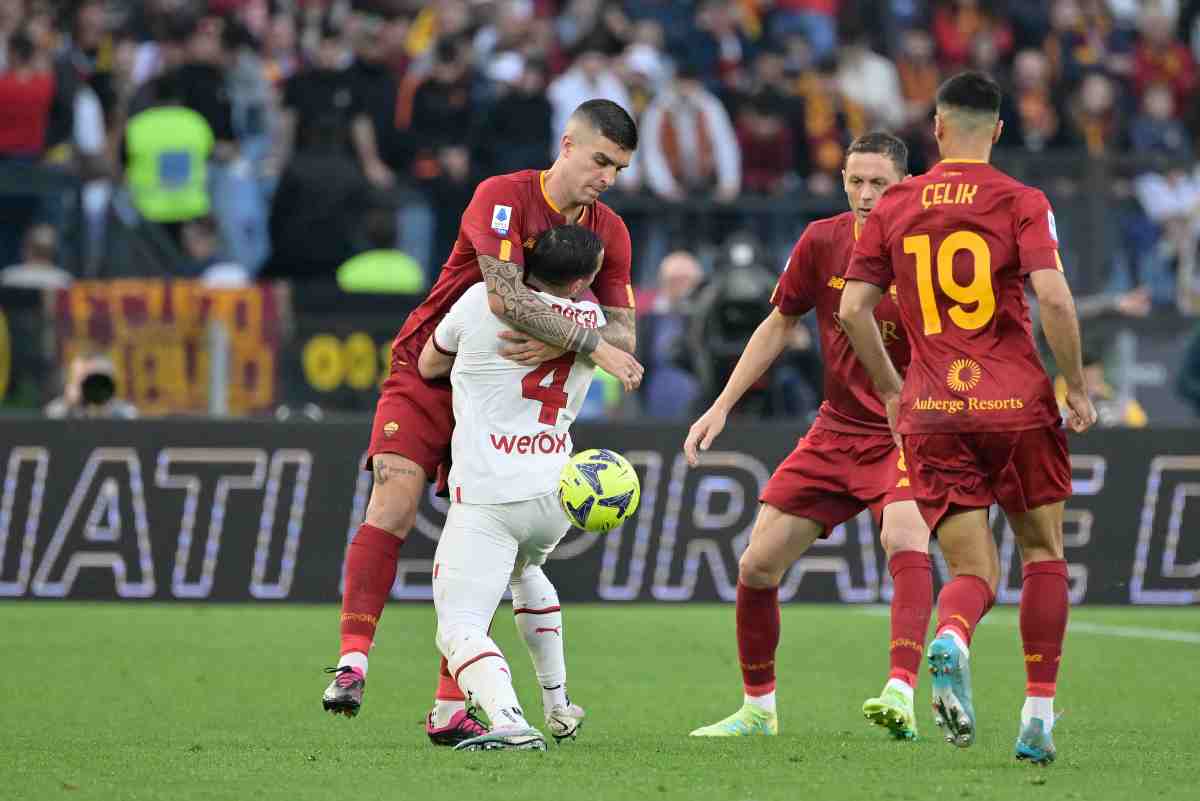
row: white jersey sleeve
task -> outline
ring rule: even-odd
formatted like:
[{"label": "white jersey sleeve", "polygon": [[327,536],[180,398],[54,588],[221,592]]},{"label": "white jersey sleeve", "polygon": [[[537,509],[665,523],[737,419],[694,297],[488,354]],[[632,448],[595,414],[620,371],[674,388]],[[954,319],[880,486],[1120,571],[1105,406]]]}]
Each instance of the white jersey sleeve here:
[{"label": "white jersey sleeve", "polygon": [[[569,428],[583,404],[595,370],[591,362],[571,351],[531,369],[499,356],[500,332],[509,328],[489,310],[485,285],[479,282],[462,295],[435,330],[435,345],[444,351],[457,353],[451,374],[455,429],[451,440],[452,464],[449,476],[450,495],[452,502],[478,504],[512,503],[555,491],[560,473],[573,451]],[[601,308],[594,302],[563,299],[539,292],[538,296],[561,313],[587,328],[599,328],[605,321]]]}]

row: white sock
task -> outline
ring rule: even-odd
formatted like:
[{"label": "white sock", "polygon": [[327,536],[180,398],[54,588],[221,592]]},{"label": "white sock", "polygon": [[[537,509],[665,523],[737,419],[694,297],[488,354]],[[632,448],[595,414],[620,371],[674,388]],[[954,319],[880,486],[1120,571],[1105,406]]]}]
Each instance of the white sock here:
[{"label": "white sock", "polygon": [[493,725],[528,725],[521,712],[519,703],[512,684],[510,670],[505,660],[497,656],[488,656],[470,663],[466,667],[459,670],[457,681],[461,689],[486,712]]},{"label": "white sock", "polygon": [[448,724],[453,715],[460,711],[465,709],[465,701],[461,700],[453,700],[435,699],[434,710],[433,708],[434,727],[439,728]]},{"label": "white sock", "polygon": [[963,653],[963,655],[969,658],[969,649],[965,641],[958,631],[950,627],[948,627],[938,632],[937,636],[948,635],[953,639],[958,647]]},{"label": "white sock", "polygon": [[1053,697],[1043,697],[1027,696],[1021,712],[1021,723],[1023,727],[1029,723],[1032,718],[1038,718],[1042,720],[1048,733],[1053,727],[1054,721]]},{"label": "white sock", "polygon": [[914,692],[914,688],[910,686],[907,682],[897,678],[889,678],[884,688],[885,692],[889,688],[894,688],[903,694],[909,703],[913,703]]},{"label": "white sock", "polygon": [[563,619],[556,590],[539,566],[529,566],[510,583],[516,625],[528,650],[540,685],[543,689],[543,705],[547,713],[554,705],[566,705],[566,672],[563,636]]},{"label": "white sock", "polygon": [[754,696],[744,693],[744,704],[752,705],[771,713],[776,713],[776,694],[774,690],[764,695]]},{"label": "white sock", "polygon": [[560,685],[549,687],[542,687],[542,691],[543,709],[548,712],[555,707],[560,706],[565,707],[570,703],[565,689],[565,685]]},{"label": "white sock", "polygon": [[343,654],[339,660],[337,667],[350,666],[361,671],[365,677],[368,667],[368,659],[367,655],[361,652],[354,651]]}]

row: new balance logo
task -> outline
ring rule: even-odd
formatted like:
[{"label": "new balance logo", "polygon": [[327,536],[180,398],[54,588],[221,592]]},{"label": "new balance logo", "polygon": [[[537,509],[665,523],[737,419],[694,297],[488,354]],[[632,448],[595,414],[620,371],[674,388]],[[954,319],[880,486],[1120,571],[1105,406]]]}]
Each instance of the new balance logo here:
[{"label": "new balance logo", "polygon": [[536,435],[504,435],[490,434],[490,441],[493,448],[506,454],[551,454],[564,453],[568,451],[568,433],[561,434],[546,432]]},{"label": "new balance logo", "polygon": [[540,633],[554,633],[561,637],[561,626],[554,627],[539,627],[535,628],[535,634]]}]

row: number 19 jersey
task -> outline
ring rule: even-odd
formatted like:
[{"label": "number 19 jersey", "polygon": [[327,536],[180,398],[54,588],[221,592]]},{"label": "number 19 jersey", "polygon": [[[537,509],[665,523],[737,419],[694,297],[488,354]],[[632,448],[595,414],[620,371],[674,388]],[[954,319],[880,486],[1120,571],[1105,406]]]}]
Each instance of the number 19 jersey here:
[{"label": "number 19 jersey", "polygon": [[[484,283],[476,283],[457,300],[433,332],[434,345],[440,352],[457,354],[450,374],[455,427],[451,440],[452,463],[448,483],[451,500],[458,503],[499,504],[527,500],[556,490],[561,471],[573,452],[569,428],[581,408],[595,370],[591,362],[571,352],[532,368],[508,360],[499,355],[499,333],[510,328],[491,312]],[[584,328],[598,328],[606,322],[601,308],[591,301],[573,301],[536,291],[539,298]]]},{"label": "number 19 jersey", "polygon": [[981,161],[945,160],[923,175],[892,186],[879,201],[863,228],[847,271],[847,279],[870,282],[886,290],[894,282],[901,316],[913,352],[901,396],[899,431],[906,434],[1020,430],[1056,425],[1061,421],[1052,387],[1037,353],[1024,286],[1026,276],[1039,269],[1062,269],[1053,213],[1045,195]]}]

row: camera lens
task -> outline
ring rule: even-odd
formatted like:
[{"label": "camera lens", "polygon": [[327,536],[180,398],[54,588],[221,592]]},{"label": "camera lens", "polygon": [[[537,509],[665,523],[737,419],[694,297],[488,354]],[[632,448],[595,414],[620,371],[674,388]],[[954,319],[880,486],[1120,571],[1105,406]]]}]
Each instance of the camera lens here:
[{"label": "camera lens", "polygon": [[103,405],[109,402],[115,393],[115,383],[111,377],[102,373],[94,373],[85,377],[81,385],[81,395],[85,405]]}]

